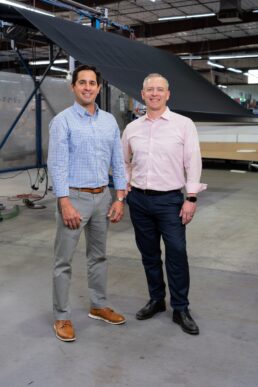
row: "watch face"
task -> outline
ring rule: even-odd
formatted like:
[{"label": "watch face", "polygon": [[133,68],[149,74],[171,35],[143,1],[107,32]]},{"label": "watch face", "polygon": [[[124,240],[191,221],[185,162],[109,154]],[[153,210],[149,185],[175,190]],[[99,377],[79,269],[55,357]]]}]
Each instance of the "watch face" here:
[{"label": "watch face", "polygon": [[197,198],[195,197],[188,197],[185,199],[191,202],[196,202],[197,200]]}]

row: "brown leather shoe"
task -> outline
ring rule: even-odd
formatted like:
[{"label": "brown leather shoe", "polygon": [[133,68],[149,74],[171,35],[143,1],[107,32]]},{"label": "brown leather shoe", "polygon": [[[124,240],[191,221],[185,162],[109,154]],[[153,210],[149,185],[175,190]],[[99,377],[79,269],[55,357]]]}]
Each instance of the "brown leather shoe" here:
[{"label": "brown leather shoe", "polygon": [[94,319],[99,319],[111,324],[117,325],[125,323],[126,321],[125,317],[115,312],[111,309],[107,307],[105,308],[98,309],[96,308],[92,308],[89,313],[88,316]]},{"label": "brown leather shoe", "polygon": [[76,339],[74,329],[71,321],[69,320],[56,320],[54,324],[54,328],[56,335],[57,338],[63,341],[75,341]]}]

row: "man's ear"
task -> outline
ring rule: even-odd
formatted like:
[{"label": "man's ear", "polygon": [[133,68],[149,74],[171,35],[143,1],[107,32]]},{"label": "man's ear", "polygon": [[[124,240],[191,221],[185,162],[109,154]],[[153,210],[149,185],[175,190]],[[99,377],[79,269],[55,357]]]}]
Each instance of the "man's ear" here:
[{"label": "man's ear", "polygon": [[145,99],[144,94],[144,90],[141,90],[141,96],[143,101],[145,101],[145,100],[144,97]]}]

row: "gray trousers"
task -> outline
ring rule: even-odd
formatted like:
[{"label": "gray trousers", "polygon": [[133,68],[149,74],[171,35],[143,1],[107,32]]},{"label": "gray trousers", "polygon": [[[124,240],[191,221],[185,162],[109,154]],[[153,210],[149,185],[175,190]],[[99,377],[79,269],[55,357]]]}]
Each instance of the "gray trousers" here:
[{"label": "gray trousers", "polygon": [[80,213],[83,218],[79,229],[72,230],[64,225],[62,217],[58,208],[56,213],[57,229],[54,250],[53,285],[53,308],[55,320],[67,320],[71,319],[71,309],[69,303],[69,293],[71,281],[72,269],[72,259],[82,231],[84,230],[86,242],[86,252],[89,296],[91,307],[102,308],[106,306],[107,263],[106,254],[106,245],[107,233],[109,221],[107,216],[112,200],[108,186],[102,193],[96,194],[87,193],[74,190],[70,190],[69,197],[73,205]]}]

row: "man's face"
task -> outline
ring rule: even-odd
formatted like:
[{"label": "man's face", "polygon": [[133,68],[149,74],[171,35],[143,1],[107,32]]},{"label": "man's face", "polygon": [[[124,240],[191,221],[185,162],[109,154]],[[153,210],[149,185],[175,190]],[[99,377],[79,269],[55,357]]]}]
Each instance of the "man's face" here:
[{"label": "man's face", "polygon": [[81,106],[89,108],[90,106],[94,106],[95,102],[95,100],[100,90],[100,85],[98,86],[95,72],[91,70],[83,70],[78,73],[78,76],[76,82],[72,87],[75,97],[76,100]]},{"label": "man's face", "polygon": [[141,93],[142,93],[142,98],[144,101],[147,107],[147,109],[154,111],[160,111],[165,109],[166,105],[167,102],[170,96],[170,93],[166,82],[164,78],[158,77],[152,77],[154,78],[149,78],[145,84]]}]

